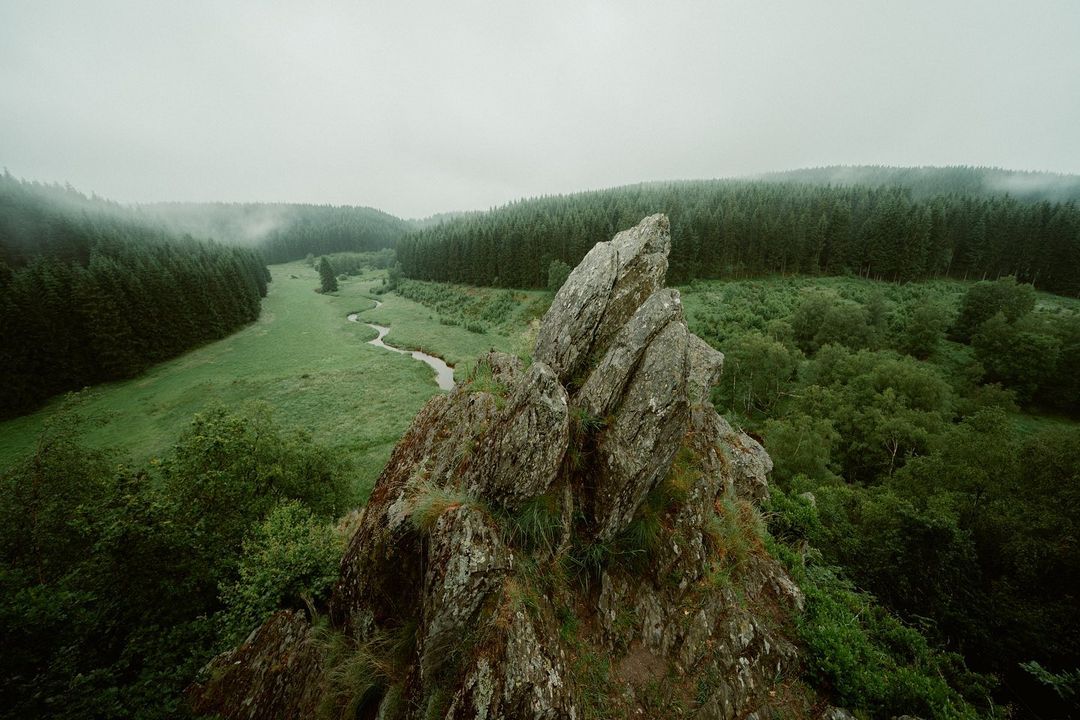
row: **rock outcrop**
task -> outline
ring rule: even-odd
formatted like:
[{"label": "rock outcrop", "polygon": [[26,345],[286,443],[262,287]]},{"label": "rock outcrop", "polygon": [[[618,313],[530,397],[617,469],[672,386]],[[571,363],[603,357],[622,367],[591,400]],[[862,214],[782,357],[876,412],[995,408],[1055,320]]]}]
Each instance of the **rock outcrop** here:
[{"label": "rock outcrop", "polygon": [[340,581],[317,618],[293,611],[277,613],[235,650],[216,659],[189,694],[197,712],[232,718],[426,718],[763,717],[798,693],[787,682],[798,662],[789,638],[792,613],[803,603],[798,589],[763,549],[757,503],[767,495],[770,460],[759,444],[724,421],[709,404],[709,392],[722,372],[723,356],[688,331],[678,291],[663,287],[670,241],[667,217],[656,215],[592,249],[558,292],[540,327],[532,364],[495,352],[479,359],[468,381],[425,405],[391,455],[342,561]]}]

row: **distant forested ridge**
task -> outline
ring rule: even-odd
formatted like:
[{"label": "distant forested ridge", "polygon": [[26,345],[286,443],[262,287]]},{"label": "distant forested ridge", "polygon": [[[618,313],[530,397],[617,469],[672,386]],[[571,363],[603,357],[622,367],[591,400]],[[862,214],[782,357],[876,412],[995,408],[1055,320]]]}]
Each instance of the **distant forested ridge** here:
[{"label": "distant forested ridge", "polygon": [[372,208],[364,207],[273,203],[156,203],[139,207],[141,213],[162,221],[177,232],[215,239],[221,242],[259,248],[269,264],[303,259],[308,253],[316,256],[340,252],[368,252],[394,246],[397,241],[411,227],[406,221]]},{"label": "distant forested ridge", "polygon": [[986,196],[1007,194],[1019,200],[1057,202],[1080,201],[1080,176],[1043,172],[1017,171],[998,168],[959,166],[941,167],[841,166],[828,166],[765,174],[756,178],[765,181],[819,185],[864,186],[870,187],[893,186],[908,188],[915,199],[927,199],[940,195],[956,194]]},{"label": "distant forested ridge", "polygon": [[23,182],[5,173],[0,179],[0,383],[0,416],[27,411],[52,395],[99,382],[133,376],[149,366],[205,342],[216,339],[257,318],[270,276],[258,251],[180,237],[118,205],[82,195],[69,187]]},{"label": "distant forested ridge", "polygon": [[752,277],[771,274],[850,275],[895,281],[943,277],[977,280],[1011,275],[1046,291],[1080,296],[1080,208],[1076,202],[1024,201],[1007,195],[937,194],[926,198],[907,187],[829,186],[760,181],[712,180],[639,185],[519,201],[483,214],[474,214],[410,233],[398,243],[398,256],[406,276],[417,279],[516,287],[545,287],[553,260],[574,267],[592,246],[651,213],[664,212],[671,218],[672,242],[668,282],[679,284],[698,278]]}]

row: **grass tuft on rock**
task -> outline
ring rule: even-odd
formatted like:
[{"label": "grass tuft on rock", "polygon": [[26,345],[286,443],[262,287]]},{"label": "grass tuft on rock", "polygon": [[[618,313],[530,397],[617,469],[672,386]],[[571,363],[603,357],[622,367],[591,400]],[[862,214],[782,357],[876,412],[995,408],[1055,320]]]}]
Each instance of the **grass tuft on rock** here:
[{"label": "grass tuft on rock", "polygon": [[416,530],[425,534],[430,533],[441,516],[447,512],[464,507],[482,508],[481,503],[474,497],[453,488],[446,488],[437,486],[430,483],[424,483],[419,486],[418,492],[410,500],[409,518],[411,523]]},{"label": "grass tuft on rock", "polygon": [[550,555],[554,553],[563,531],[562,524],[562,510],[559,497],[554,493],[549,493],[528,500],[517,510],[505,514],[500,523],[508,543],[530,552],[538,552]]},{"label": "grass tuft on rock", "polygon": [[396,692],[400,704],[400,688],[405,679],[405,674],[415,652],[417,625],[413,622],[388,630],[381,629],[365,640],[356,640],[320,621],[316,624],[313,641],[322,654],[326,671],[324,679],[325,686],[316,715],[321,720],[344,720],[358,717],[366,709],[376,707],[389,692]]}]

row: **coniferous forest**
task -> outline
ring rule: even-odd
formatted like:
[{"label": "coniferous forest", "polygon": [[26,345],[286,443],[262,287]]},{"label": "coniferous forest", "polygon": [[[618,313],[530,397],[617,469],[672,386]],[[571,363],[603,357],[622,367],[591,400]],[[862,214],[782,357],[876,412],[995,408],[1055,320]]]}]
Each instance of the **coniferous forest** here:
[{"label": "coniferous forest", "polygon": [[148,217],[163,222],[177,233],[216,239],[222,242],[258,248],[268,264],[282,263],[304,258],[307,254],[322,255],[340,252],[367,252],[391,247],[410,228],[407,222],[387,213],[366,207],[272,203],[156,203],[139,207],[139,212]]},{"label": "coniferous forest", "polygon": [[1070,202],[1080,200],[1080,176],[1044,172],[1019,171],[996,168],[961,166],[938,167],[849,166],[829,166],[763,174],[758,179],[766,181],[795,184],[878,187],[895,186],[909,188],[914,199],[925,200],[939,195],[958,194],[987,197],[1007,194],[1014,198],[1026,201]]},{"label": "coniferous forest", "polygon": [[1029,195],[1023,201],[1007,194],[968,194],[977,170],[950,169],[944,177],[931,174],[909,186],[821,185],[773,181],[714,180],[635,185],[584,193],[522,200],[483,214],[468,215],[410,233],[397,246],[405,275],[418,279],[513,287],[545,287],[552,261],[574,266],[594,244],[650,214],[665,212],[672,222],[672,251],[668,280],[676,285],[697,278],[741,278],[773,274],[852,275],[891,281],[908,281],[939,277],[976,280],[1010,276],[1043,290],[1074,296],[1080,294],[1080,211],[1075,200],[1056,202]]},{"label": "coniferous forest", "polygon": [[193,347],[224,336],[259,316],[261,298],[265,296],[269,273],[258,251],[178,236],[118,206],[79,193],[70,188],[22,182],[6,174],[0,178],[0,331],[6,340],[0,348],[0,374],[3,378],[0,414],[9,415],[28,411],[54,394],[105,381],[130,377],[154,364]]}]

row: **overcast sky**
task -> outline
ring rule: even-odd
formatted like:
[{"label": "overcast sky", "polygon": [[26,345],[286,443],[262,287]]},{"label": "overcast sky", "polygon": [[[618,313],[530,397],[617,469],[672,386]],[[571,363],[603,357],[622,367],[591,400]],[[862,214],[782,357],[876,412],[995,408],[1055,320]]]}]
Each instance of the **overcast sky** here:
[{"label": "overcast sky", "polygon": [[489,207],[520,197],[663,179],[720,177],[827,164],[972,164],[1064,172],[1080,172],[1080,2],[871,1],[831,2],[503,1],[496,2],[144,0],[0,0],[0,165],[27,179],[61,181],[122,201],[184,200],[289,201],[371,205],[405,217]]}]

